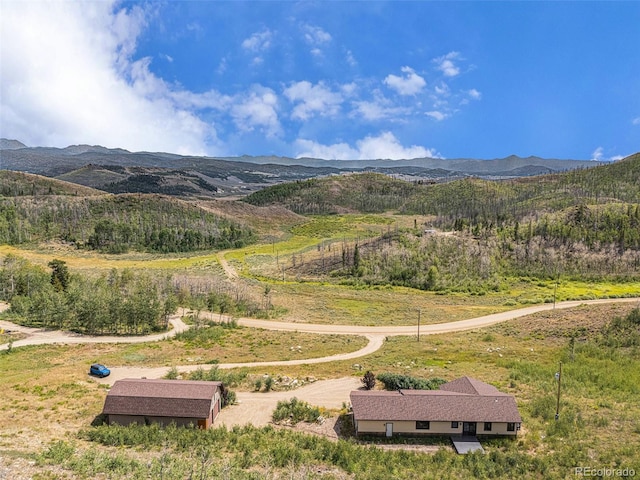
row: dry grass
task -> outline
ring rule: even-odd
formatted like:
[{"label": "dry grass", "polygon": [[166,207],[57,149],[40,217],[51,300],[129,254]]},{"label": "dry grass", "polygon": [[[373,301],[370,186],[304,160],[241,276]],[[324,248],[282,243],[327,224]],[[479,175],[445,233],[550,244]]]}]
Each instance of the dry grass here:
[{"label": "dry grass", "polygon": [[306,222],[306,218],[280,206],[264,206],[266,207],[255,206],[245,202],[226,199],[206,201],[198,201],[197,205],[202,208],[215,214],[226,217],[234,221],[250,227],[255,230],[269,241],[274,238],[282,238],[283,230],[298,224]]},{"label": "dry grass", "polygon": [[172,340],[148,344],[115,345],[101,346],[99,352],[94,353],[102,361],[114,366],[167,366],[212,363],[237,363],[314,358],[355,351],[365,346],[367,342],[363,337],[336,335],[320,335],[298,332],[287,333],[240,327],[236,329],[219,329],[220,335],[214,342],[191,342]]},{"label": "dry grass", "polygon": [[216,360],[223,362],[240,362],[311,358],[358,350],[367,343],[363,337],[330,335],[317,335],[294,332],[275,332],[243,328],[225,329],[218,342],[202,346],[192,346],[185,342],[174,340],[143,344],[117,344],[55,345],[20,347],[0,356],[0,390],[2,394],[0,405],[0,450],[37,451],[50,439],[62,438],[68,433],[88,425],[101,411],[105,395],[104,386],[87,376],[88,366],[98,360],[112,367],[125,366],[166,366],[196,364]]},{"label": "dry grass", "polygon": [[277,283],[272,288],[272,303],[288,311],[280,320],[309,323],[356,325],[412,325],[417,324],[419,309],[421,324],[441,323],[477,317],[507,310],[513,307],[502,306],[503,298],[481,297],[473,297],[458,295],[439,295],[429,292],[423,292],[401,287],[389,287],[355,288],[338,285],[313,283]]},{"label": "dry grass", "polygon": [[[449,380],[464,375],[476,377],[516,396],[525,423],[517,445],[521,450],[544,455],[558,448],[558,435],[545,438],[552,424],[531,413],[537,401],[554,391],[553,375],[559,361],[567,355],[568,337],[577,328],[584,327],[584,340],[593,338],[611,317],[626,315],[635,304],[595,306],[541,313],[503,323],[486,329],[442,335],[424,336],[419,343],[412,337],[390,337],[381,350],[361,359],[323,364],[247,369],[251,373],[297,377],[336,378],[351,374],[359,377],[368,369],[378,373],[385,371],[404,373],[420,377],[441,377]],[[207,352],[228,352],[229,360],[247,355],[248,345],[256,349],[253,357],[273,358],[290,344],[300,342],[306,355],[312,351],[314,338],[287,334],[239,329],[224,338],[224,345],[190,352],[182,342],[162,342],[145,345],[93,345],[25,347],[0,356],[0,389],[3,393],[0,409],[0,451],[37,452],[51,439],[64,438],[89,424],[102,407],[105,394],[103,386],[87,378],[86,368],[89,363],[98,359],[123,365],[169,365],[179,363],[189,355],[206,357]],[[625,448],[640,448],[640,408],[634,396],[619,388],[605,389],[599,387],[605,369],[611,377],[620,377],[619,369],[630,368],[606,363],[606,359],[595,359],[583,351],[578,351],[576,361],[565,363],[567,389],[563,394],[562,412],[579,415],[579,431],[571,438],[571,442],[582,442],[596,460],[611,456],[629,460]],[[571,378],[580,373],[584,362],[593,362],[594,379],[583,384]],[[619,438],[625,438],[628,447],[619,446]],[[637,357],[630,366],[637,368]],[[335,343],[335,349],[345,348]]]}]

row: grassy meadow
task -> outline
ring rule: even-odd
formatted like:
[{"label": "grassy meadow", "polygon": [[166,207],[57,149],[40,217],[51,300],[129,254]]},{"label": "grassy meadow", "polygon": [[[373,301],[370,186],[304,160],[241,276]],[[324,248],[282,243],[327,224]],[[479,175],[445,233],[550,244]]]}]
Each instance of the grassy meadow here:
[{"label": "grassy meadow", "polygon": [[[334,441],[284,428],[220,428],[209,431],[162,431],[157,429],[89,427],[104,402],[105,388],[85,375],[86,365],[98,358],[129,365],[179,364],[185,356],[170,340],[147,345],[94,345],[25,347],[0,355],[0,388],[4,393],[0,419],[0,451],[5,458],[35,460],[35,478],[144,478],[152,472],[164,471],[164,478],[184,478],[192,468],[200,478],[259,479],[294,478],[351,479],[413,478],[572,478],[576,465],[640,469],[640,352],[637,346],[617,348],[601,343],[610,319],[627,315],[636,305],[584,306],[565,311],[544,312],[476,331],[420,337],[391,337],[378,352],[356,360],[323,364],[245,369],[247,380],[239,389],[252,390],[252,375],[262,375],[267,369],[272,376],[332,378],[348,375],[361,376],[363,371],[402,373],[425,378],[439,377],[450,380],[466,374],[493,384],[516,397],[524,425],[516,441],[496,440],[483,441],[487,455],[456,456],[448,447],[431,454],[386,449],[381,439],[374,449],[353,438]],[[559,421],[554,420],[557,385],[554,376],[561,361],[563,371]],[[231,338],[205,338],[212,350],[224,350]],[[243,352],[229,353],[228,361],[241,360]],[[443,440],[433,439],[436,450]],[[272,332],[256,332],[256,337]],[[288,337],[280,341],[288,346]]]},{"label": "grassy meadow", "polygon": [[[372,447],[352,438],[335,441],[285,428],[218,428],[207,431],[90,427],[103,405],[106,387],[85,375],[89,364],[98,360],[112,366],[168,366],[312,358],[360,349],[367,341],[358,337],[215,327],[157,343],[21,347],[0,355],[0,479],[4,464],[26,465],[29,479],[77,478],[343,479],[356,480],[423,478],[574,478],[574,466],[640,469],[640,352],[637,346],[617,347],[601,342],[610,320],[629,314],[634,304],[592,306],[537,314],[484,329],[445,335],[388,338],[379,351],[356,360],[297,366],[246,368],[247,380],[236,389],[253,390],[253,379],[260,375],[327,378],[361,377],[365,371],[403,373],[425,378],[438,377],[449,380],[468,374],[516,396],[524,424],[516,441],[494,440],[484,442],[487,455],[456,456],[449,448],[436,449],[447,442],[434,438],[435,454],[386,449],[383,441]],[[185,254],[128,253],[120,255],[93,253],[54,242],[36,246],[0,246],[0,256],[15,254],[44,267],[53,259],[64,260],[72,273],[91,275],[124,269],[179,275],[187,286],[224,283],[247,292],[260,302],[267,296],[275,308],[273,321],[355,325],[416,325],[418,310],[423,324],[461,320],[540,303],[565,300],[640,296],[640,282],[605,280],[598,282],[516,276],[501,279],[501,289],[474,293],[426,291],[401,286],[348,283],[337,277],[304,272],[292,267],[339,257],[342,249],[392,231],[427,224],[431,217],[378,214],[353,214],[305,217],[281,215],[288,220],[277,228],[250,218],[255,212],[244,207],[247,223],[259,225],[260,243],[222,252],[208,251]],[[559,421],[554,420],[557,383],[553,376],[563,362],[563,379]],[[239,273],[239,278],[227,278],[220,255]],[[230,202],[228,207],[209,207],[234,212]]]}]

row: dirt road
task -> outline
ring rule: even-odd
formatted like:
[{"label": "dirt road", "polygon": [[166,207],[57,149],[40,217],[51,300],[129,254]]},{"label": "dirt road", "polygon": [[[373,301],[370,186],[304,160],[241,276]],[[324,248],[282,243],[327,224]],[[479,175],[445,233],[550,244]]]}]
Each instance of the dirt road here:
[{"label": "dirt road", "polygon": [[[242,318],[237,321],[240,326],[280,331],[295,331],[320,334],[338,334],[367,336],[370,344],[356,352],[313,359],[267,362],[256,362],[241,364],[225,364],[226,369],[244,366],[275,365],[288,365],[329,362],[337,360],[352,359],[372,353],[381,347],[385,336],[417,335],[417,326],[362,326],[300,323],[292,322],[283,322]],[[19,326],[9,322],[0,321],[0,328],[26,333],[29,337],[13,343],[13,347],[27,345],[57,343],[138,343],[161,340],[189,328],[180,318],[186,311],[182,310],[179,314],[172,317],[170,321],[174,328],[167,333],[145,336],[94,337],[56,331],[33,329]],[[560,302],[556,304],[543,304],[460,321],[420,326],[420,335],[448,333],[480,328],[543,311],[572,308],[582,305],[594,305],[610,303],[640,303],[640,298],[626,298]],[[8,344],[0,345],[0,350],[6,349]],[[6,304],[1,304],[0,311],[7,308]],[[198,366],[189,366],[183,368],[198,368]]]},{"label": "dirt road", "polygon": [[[334,380],[319,381],[292,391],[260,393],[256,392],[237,392],[237,398],[239,403],[226,409],[220,414],[219,422],[229,427],[249,423],[258,426],[267,424],[278,401],[296,397],[314,405],[338,409],[349,397],[349,392],[360,387],[359,379],[351,377]],[[297,331],[321,334],[336,334],[361,335],[368,338],[369,343],[359,351],[319,358],[283,361],[219,364],[219,368],[226,368],[285,365],[310,364],[357,358],[375,352],[383,345],[386,336],[417,335],[417,326],[368,326],[322,325],[247,319],[240,319],[238,323],[242,326],[284,331]],[[46,331],[19,326],[8,322],[0,321],[0,328],[27,333],[28,338],[15,342],[13,346],[54,343],[92,343],[111,342],[116,343],[157,341],[189,328],[175,315],[170,321],[174,327],[170,332],[157,335],[129,337],[89,337],[57,331]],[[534,313],[554,309],[553,304],[544,304],[461,321],[421,326],[420,335],[426,335],[460,331],[484,327]],[[169,367],[118,367],[112,369],[112,375],[98,382],[112,385],[116,380],[124,378],[162,378],[167,372]],[[585,305],[640,302],[640,298],[560,302],[555,305],[555,309],[564,309]],[[200,368],[207,369],[212,365],[190,365],[177,367],[180,371],[187,372]],[[0,311],[7,308],[6,304],[0,304]],[[6,343],[0,349],[7,349]]]},{"label": "dirt road", "polygon": [[217,258],[219,263],[223,269],[225,273],[230,280],[234,281],[238,279],[238,275],[236,270],[229,264],[224,255],[225,255],[226,251],[221,251],[217,253]]}]

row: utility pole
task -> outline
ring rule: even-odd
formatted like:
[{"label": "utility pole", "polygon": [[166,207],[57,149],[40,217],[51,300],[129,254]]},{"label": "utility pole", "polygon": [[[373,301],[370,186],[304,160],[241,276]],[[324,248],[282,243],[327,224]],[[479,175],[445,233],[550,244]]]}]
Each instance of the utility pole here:
[{"label": "utility pole", "polygon": [[559,372],[556,373],[556,378],[558,382],[557,397],[556,409],[555,420],[559,420],[559,412],[560,398],[561,386],[562,366],[562,362],[560,362],[559,367]]},{"label": "utility pole", "polygon": [[420,327],[421,313],[421,309],[418,309],[418,321],[417,336],[417,340],[419,343],[420,339]]}]

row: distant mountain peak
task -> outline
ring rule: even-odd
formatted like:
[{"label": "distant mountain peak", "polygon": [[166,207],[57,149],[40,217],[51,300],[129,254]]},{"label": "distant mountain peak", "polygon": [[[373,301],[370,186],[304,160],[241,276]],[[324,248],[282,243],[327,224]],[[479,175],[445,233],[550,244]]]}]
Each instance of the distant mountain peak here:
[{"label": "distant mountain peak", "polygon": [[5,150],[12,150],[24,148],[27,148],[27,146],[21,142],[17,140],[14,139],[0,138],[0,149]]}]

